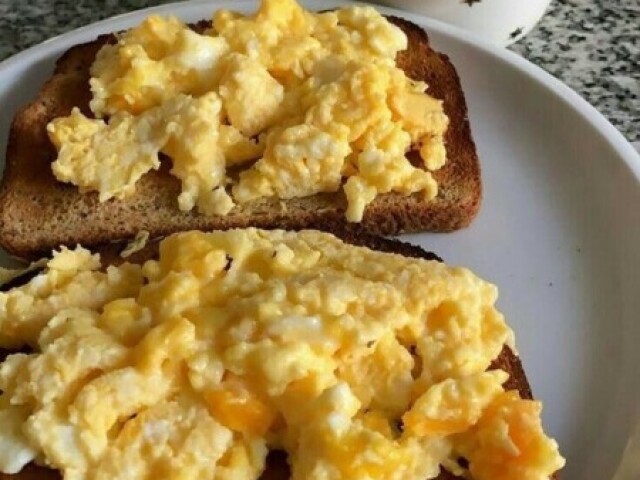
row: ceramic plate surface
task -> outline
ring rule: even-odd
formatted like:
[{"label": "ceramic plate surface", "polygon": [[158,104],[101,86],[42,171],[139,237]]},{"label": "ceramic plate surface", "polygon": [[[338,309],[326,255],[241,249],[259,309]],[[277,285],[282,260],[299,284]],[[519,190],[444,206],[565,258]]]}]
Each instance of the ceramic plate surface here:
[{"label": "ceramic plate surface", "polygon": [[[543,419],[548,432],[557,439],[568,461],[563,480],[638,479],[638,467],[632,439],[637,428],[640,397],[640,156],[598,112],[570,89],[515,54],[490,45],[452,27],[418,16],[383,8],[386,13],[401,15],[427,28],[435,47],[449,55],[459,72],[468,101],[472,128],[482,163],[485,196],[481,212],[470,228],[453,234],[417,234],[405,238],[440,254],[449,263],[467,266],[500,287],[499,306],[516,332],[517,345],[536,397],[544,401]],[[4,153],[9,124],[17,108],[32,99],[52,70],[55,59],[71,45],[93,39],[99,34],[133,26],[149,13],[144,11],[110,19],[47,41],[0,64],[0,151]],[[151,10],[174,13],[187,20],[206,18],[219,7],[252,10],[255,2],[196,1],[164,6]],[[311,8],[332,8],[341,2],[307,2]]]}]

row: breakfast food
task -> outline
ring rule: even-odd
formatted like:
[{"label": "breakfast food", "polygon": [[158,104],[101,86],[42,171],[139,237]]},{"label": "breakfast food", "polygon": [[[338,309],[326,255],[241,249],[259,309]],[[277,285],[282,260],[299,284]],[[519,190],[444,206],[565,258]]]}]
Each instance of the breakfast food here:
[{"label": "breakfast food", "polygon": [[[178,209],[225,216],[237,205],[268,197],[289,199],[342,190],[347,200],[346,219],[360,223],[365,208],[378,194],[391,192],[420,193],[428,200],[436,196],[437,186],[429,171],[441,168],[446,160],[443,138],[448,122],[440,101],[428,96],[424,82],[412,81],[395,63],[396,54],[407,47],[406,36],[372,8],[354,7],[316,14],[304,10],[292,0],[265,1],[255,16],[245,17],[223,10],[214,15],[213,28],[199,35],[176,18],[152,16],[120,37],[117,44],[103,46],[90,70],[92,99],[89,105],[97,119],[89,119],[75,107],[69,116],[54,119],[46,128],[59,154],[52,167],[56,179],[76,184],[81,190],[98,191],[100,201],[128,197],[143,174],[159,167],[159,151],[170,157],[172,175],[181,180]],[[417,145],[424,168],[413,167],[405,155],[412,144]],[[241,169],[235,178],[229,169]]]},{"label": "breakfast food", "polygon": [[293,0],[264,0],[255,15],[245,16],[226,11],[217,12],[213,20],[188,27],[175,18],[152,16],[130,31],[71,48],[58,62],[55,72],[33,103],[21,110],[13,121],[7,153],[7,166],[0,194],[0,244],[20,257],[34,257],[62,244],[93,245],[131,237],[142,228],[154,237],[182,230],[246,226],[341,229],[347,224],[372,232],[385,234],[421,230],[448,231],[466,226],[476,214],[481,198],[480,171],[467,117],[465,101],[456,72],[447,57],[432,50],[424,30],[399,18],[386,19],[370,7],[355,6],[324,13],[307,12]]},{"label": "breakfast food", "polygon": [[[18,472],[31,461],[61,471],[65,479],[170,478],[253,479],[261,476],[269,450],[286,451],[293,479],[444,479],[453,474],[479,480],[538,480],[550,477],[564,462],[555,443],[542,432],[539,402],[533,401],[513,345],[513,334],[495,307],[497,289],[465,269],[447,266],[416,248],[388,240],[358,236],[349,240],[384,251],[350,245],[325,232],[245,229],[209,233],[185,231],[161,241],[157,258],[141,263],[121,263],[101,269],[99,257],[79,247],[57,251],[44,271],[24,285],[0,294],[0,345],[6,348],[30,347],[32,352],[9,355],[0,366],[0,468],[9,479],[44,478],[45,470],[28,466],[26,475]],[[289,478],[281,462],[279,471],[270,465],[262,478]],[[128,258],[149,258],[150,246]]]}]

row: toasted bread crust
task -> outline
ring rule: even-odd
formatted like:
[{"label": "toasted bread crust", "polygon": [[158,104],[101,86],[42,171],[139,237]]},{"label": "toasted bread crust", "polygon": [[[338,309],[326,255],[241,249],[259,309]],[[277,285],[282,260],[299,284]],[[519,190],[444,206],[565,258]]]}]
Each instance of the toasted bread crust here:
[{"label": "toasted bread crust", "polygon": [[[356,234],[349,231],[342,231],[337,235],[348,243],[369,248],[373,250],[399,254],[409,257],[441,261],[439,257],[433,253],[426,251],[418,246],[392,239],[387,239],[360,232]],[[502,369],[511,375],[505,385],[506,390],[517,390],[522,398],[532,399],[532,392],[519,357],[509,347],[505,346],[499,356],[492,363],[489,369]],[[281,452],[274,452],[267,458],[267,469],[260,478],[264,480],[287,480],[291,477],[286,461],[286,455]],[[0,480],[60,480],[59,472],[29,464],[21,473],[14,475],[4,475],[0,473]],[[118,254],[122,249],[122,244],[113,243],[100,249],[103,265],[122,262]],[[157,253],[157,242],[151,242],[145,248],[127,260],[138,263],[154,257]],[[443,470],[435,480],[456,480],[461,478]],[[9,352],[0,349],[0,363]],[[552,480],[558,478],[553,475]]]},{"label": "toasted bread crust", "polygon": [[[33,258],[50,253],[53,247],[63,244],[97,245],[113,240],[131,238],[141,229],[149,231],[153,237],[190,229],[206,230],[250,226],[269,228],[314,228],[330,231],[348,228],[384,235],[426,230],[444,232],[466,227],[477,213],[482,195],[479,164],[467,116],[467,107],[457,73],[447,57],[431,49],[426,33],[419,27],[403,19],[390,17],[391,21],[404,30],[409,40],[409,48],[398,55],[397,62],[411,78],[426,81],[431,95],[444,100],[444,108],[451,121],[445,139],[449,162],[434,175],[439,185],[439,195],[432,201],[423,201],[418,193],[409,197],[392,193],[379,196],[367,209],[361,224],[345,224],[346,201],[343,192],[286,200],[262,199],[237,207],[227,216],[207,216],[194,212],[181,212],[177,206],[180,182],[168,173],[170,162],[164,162],[161,170],[149,172],[138,182],[135,194],[123,200],[114,199],[100,204],[96,193],[81,194],[75,186],[58,182],[52,174],[51,163],[56,157],[56,152],[46,133],[46,124],[54,118],[68,115],[75,105],[89,116],[89,68],[100,46],[115,39],[113,35],[104,35],[92,42],[72,47],[59,59],[53,76],[44,84],[35,101],[23,108],[13,120],[7,149],[5,174],[0,187],[0,244],[13,255],[24,258]],[[201,30],[211,23],[199,22],[193,29]]]}]

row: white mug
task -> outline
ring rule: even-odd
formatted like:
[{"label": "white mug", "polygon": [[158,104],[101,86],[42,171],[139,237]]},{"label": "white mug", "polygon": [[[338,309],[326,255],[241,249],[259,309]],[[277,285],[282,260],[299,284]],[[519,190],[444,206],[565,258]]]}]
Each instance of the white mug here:
[{"label": "white mug", "polygon": [[422,14],[455,25],[472,32],[492,42],[505,46],[519,39],[531,30],[544,14],[551,0],[379,0],[378,3]]}]

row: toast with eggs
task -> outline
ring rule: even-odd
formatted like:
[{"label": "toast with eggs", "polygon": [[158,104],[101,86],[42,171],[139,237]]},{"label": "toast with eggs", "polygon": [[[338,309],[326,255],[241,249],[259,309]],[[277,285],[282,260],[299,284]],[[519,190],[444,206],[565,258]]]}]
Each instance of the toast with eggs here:
[{"label": "toast with eggs", "polygon": [[[59,245],[96,245],[115,240],[130,239],[140,230],[148,230],[153,238],[188,229],[208,230],[250,226],[269,228],[316,228],[328,231],[340,231],[346,228],[384,235],[418,231],[447,232],[468,226],[480,207],[482,192],[479,163],[469,124],[465,99],[457,73],[447,56],[434,50],[425,31],[417,25],[401,18],[389,17],[389,21],[400,28],[408,37],[408,48],[398,53],[396,63],[411,79],[426,82],[430,95],[442,101],[449,123],[444,139],[447,161],[443,167],[432,172],[438,186],[438,196],[428,201],[420,194],[404,195],[392,192],[378,195],[368,206],[360,223],[345,223],[346,198],[342,191],[288,199],[262,198],[239,205],[224,216],[180,211],[176,201],[181,183],[169,173],[168,162],[163,161],[159,170],[148,171],[137,183],[135,192],[125,198],[100,202],[96,193],[82,193],[75,187],[57,181],[50,168],[57,152],[47,134],[47,125],[55,118],[68,115],[77,105],[85,115],[90,115],[89,69],[101,47],[117,40],[113,35],[102,36],[94,41],[71,48],[58,60],[53,75],[45,84],[34,101],[18,112],[11,126],[6,157],[6,166],[0,189],[0,244],[13,255],[23,258],[36,258],[46,254]],[[204,21],[191,26],[200,33],[210,27],[211,23]],[[415,167],[421,162],[417,151],[411,151],[407,155]]]},{"label": "toast with eggs", "polygon": [[[349,232],[342,232],[341,237],[344,242],[371,250],[396,254],[400,256],[432,261],[441,261],[438,257],[418,247],[395,240],[391,240],[363,234],[355,235]],[[488,370],[502,370],[508,374],[508,378],[503,385],[503,389],[517,392],[520,398],[527,400],[532,398],[531,390],[519,358],[508,345],[504,345],[498,356],[490,364]],[[291,474],[285,453],[276,449],[270,452],[266,459],[266,469],[259,478],[265,480],[288,480]],[[538,465],[546,458],[547,462],[558,462],[557,456],[555,460],[549,460],[550,452],[535,441],[528,444],[524,439],[528,434],[519,429],[510,434],[521,448],[533,449],[521,454],[534,464]],[[0,480],[53,480],[61,478],[58,472],[32,464],[30,464],[19,473],[10,475],[0,473]],[[109,265],[120,264],[124,261],[119,255],[122,245],[109,244],[100,251],[103,268]],[[127,261],[137,263],[158,258],[158,242],[152,242],[143,249],[128,257]],[[500,451],[500,455],[507,455],[499,459],[495,450],[488,458],[489,469],[510,463],[509,455],[513,455],[513,447],[517,453],[516,443],[507,449],[511,454],[506,454],[504,450]],[[527,468],[521,466],[519,470],[510,470],[511,473],[501,478],[517,479],[528,478],[540,478]],[[456,476],[442,467],[438,476],[428,476],[437,480],[453,480],[461,478],[477,479],[473,476]],[[0,366],[10,351],[0,350]],[[456,461],[465,468],[469,465],[463,457]],[[482,478],[496,478],[487,475],[486,470]],[[556,472],[548,478],[558,478]],[[488,440],[488,446],[497,440]],[[365,478],[388,478],[375,476]],[[255,258],[254,254],[247,258]]]}]

